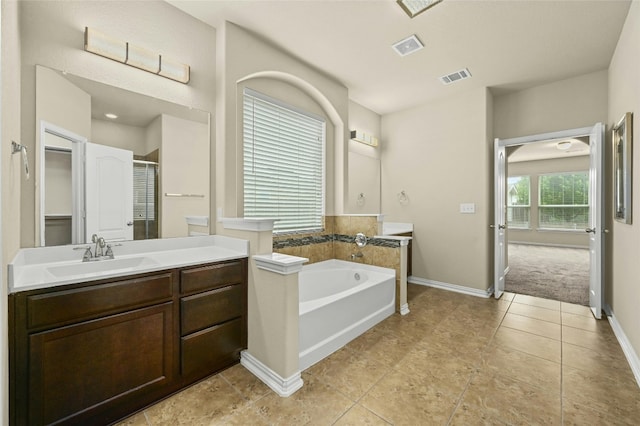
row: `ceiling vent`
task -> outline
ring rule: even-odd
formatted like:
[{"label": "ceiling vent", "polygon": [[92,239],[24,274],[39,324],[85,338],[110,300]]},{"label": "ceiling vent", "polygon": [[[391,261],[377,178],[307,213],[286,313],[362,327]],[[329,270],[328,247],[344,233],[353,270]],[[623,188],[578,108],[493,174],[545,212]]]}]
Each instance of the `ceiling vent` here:
[{"label": "ceiling vent", "polygon": [[440,77],[440,81],[444,84],[450,84],[454,82],[469,78],[471,75],[470,71],[466,68],[461,70],[454,73],[450,74]]},{"label": "ceiling vent", "polygon": [[392,46],[395,51],[401,56],[406,56],[414,52],[423,48],[424,46],[420,40],[419,40],[415,34],[411,36],[393,44]]}]

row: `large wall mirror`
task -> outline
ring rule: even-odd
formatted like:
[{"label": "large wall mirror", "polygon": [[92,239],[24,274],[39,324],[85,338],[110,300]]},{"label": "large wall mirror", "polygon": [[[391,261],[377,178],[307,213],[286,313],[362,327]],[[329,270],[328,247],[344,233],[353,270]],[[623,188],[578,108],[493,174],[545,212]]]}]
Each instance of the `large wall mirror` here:
[{"label": "large wall mirror", "polygon": [[614,168],[614,216],[616,220],[628,224],[632,224],[632,121],[632,113],[627,112],[612,129],[612,137]]},{"label": "large wall mirror", "polygon": [[192,235],[209,234],[211,117],[209,113],[164,101],[37,65],[36,70],[37,171],[38,177],[36,196],[36,246],[45,246],[86,243],[94,233],[112,241],[178,237]]}]

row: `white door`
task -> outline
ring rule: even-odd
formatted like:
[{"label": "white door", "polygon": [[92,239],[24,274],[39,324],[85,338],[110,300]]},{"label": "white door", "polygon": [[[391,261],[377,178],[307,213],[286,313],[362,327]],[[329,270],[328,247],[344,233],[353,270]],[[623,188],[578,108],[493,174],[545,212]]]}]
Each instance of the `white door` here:
[{"label": "white door", "polygon": [[603,201],[603,181],[604,161],[603,157],[604,125],[599,123],[594,126],[589,135],[590,150],[589,193],[589,228],[585,229],[589,233],[590,273],[589,302],[593,314],[597,319],[601,318],[603,302],[603,278],[604,274],[603,249],[604,220]]},{"label": "white door", "polygon": [[500,139],[495,139],[494,152],[495,150],[494,165],[494,182],[495,186],[494,191],[495,208],[494,229],[494,292],[495,298],[500,298],[504,291],[505,287],[506,246],[506,181],[505,173],[506,158],[505,147],[500,145]]},{"label": "white door", "polygon": [[91,143],[86,143],[85,152],[85,231],[85,241],[89,242],[94,233],[108,241],[133,240],[133,152],[129,151]]}]

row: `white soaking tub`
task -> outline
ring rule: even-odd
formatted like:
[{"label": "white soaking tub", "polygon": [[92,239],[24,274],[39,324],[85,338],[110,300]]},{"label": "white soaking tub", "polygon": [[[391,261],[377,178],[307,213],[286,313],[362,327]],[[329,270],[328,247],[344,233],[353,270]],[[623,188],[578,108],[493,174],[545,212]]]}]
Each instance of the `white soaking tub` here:
[{"label": "white soaking tub", "polygon": [[303,267],[299,275],[299,369],[303,371],[337,350],[395,312],[395,270],[339,260],[328,260]]}]

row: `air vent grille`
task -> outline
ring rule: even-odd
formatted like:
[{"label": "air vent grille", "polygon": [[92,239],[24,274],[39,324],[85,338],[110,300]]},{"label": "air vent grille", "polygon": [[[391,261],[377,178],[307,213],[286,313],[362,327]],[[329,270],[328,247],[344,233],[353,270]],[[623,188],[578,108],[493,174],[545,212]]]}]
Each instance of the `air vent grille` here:
[{"label": "air vent grille", "polygon": [[451,83],[471,77],[471,74],[467,68],[466,68],[459,71],[440,77],[440,81],[444,84],[451,84]]}]

